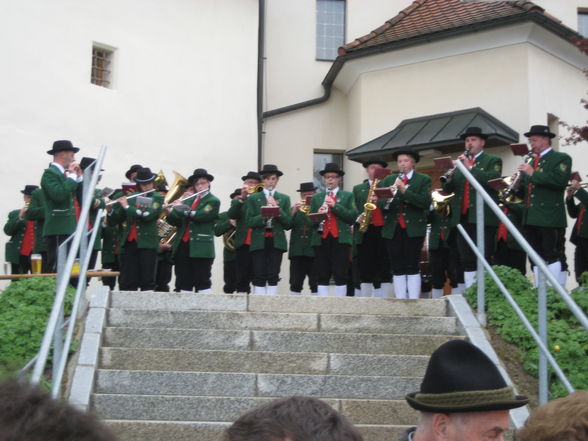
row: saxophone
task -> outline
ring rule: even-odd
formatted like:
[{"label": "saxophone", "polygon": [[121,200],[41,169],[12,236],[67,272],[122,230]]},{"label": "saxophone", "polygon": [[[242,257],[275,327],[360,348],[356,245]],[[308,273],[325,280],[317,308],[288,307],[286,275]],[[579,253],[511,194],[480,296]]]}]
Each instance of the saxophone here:
[{"label": "saxophone", "polygon": [[359,231],[363,233],[367,231],[370,224],[371,223],[372,213],[378,206],[372,202],[373,197],[375,193],[375,189],[380,181],[374,178],[368,192],[366,202],[364,205],[364,210],[362,214],[362,219],[359,224]]}]

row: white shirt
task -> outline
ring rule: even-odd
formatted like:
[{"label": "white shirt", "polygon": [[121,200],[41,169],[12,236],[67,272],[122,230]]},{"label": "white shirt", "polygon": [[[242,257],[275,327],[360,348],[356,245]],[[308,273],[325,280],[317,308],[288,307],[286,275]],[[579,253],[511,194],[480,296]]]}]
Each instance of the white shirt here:
[{"label": "white shirt", "polygon": [[339,187],[337,187],[331,190],[325,189],[326,194],[329,195],[331,192],[335,198],[336,197],[339,190]]},{"label": "white shirt", "polygon": [[274,189],[270,191],[264,188],[263,191],[266,198],[267,199],[269,197],[273,197],[275,193],[275,189]]},{"label": "white shirt", "polygon": [[540,157],[542,157],[546,154],[550,152],[553,149],[550,147],[548,148],[542,152],[540,153]]}]

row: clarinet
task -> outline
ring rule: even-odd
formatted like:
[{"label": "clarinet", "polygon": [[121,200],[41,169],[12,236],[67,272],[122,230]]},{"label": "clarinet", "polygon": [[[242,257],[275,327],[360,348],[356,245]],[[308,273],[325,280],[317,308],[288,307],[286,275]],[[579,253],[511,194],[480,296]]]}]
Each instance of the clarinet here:
[{"label": "clarinet", "polygon": [[[393,189],[393,194],[391,198],[387,199],[386,203],[384,207],[384,210],[389,210],[391,204],[394,200],[397,194],[398,190],[394,184]],[[406,174],[404,170],[400,170],[400,172],[397,178],[397,179],[404,180]]]}]

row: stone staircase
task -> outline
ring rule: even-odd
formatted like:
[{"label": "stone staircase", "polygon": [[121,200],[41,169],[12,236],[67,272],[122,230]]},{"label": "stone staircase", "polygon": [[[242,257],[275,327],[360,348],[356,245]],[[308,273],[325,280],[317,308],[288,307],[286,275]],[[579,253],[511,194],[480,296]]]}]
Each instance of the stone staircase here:
[{"label": "stone staircase", "polygon": [[366,441],[393,441],[405,428],[416,423],[417,414],[404,402],[404,395],[418,389],[430,354],[439,344],[458,337],[456,319],[447,315],[447,300],[392,300],[357,298],[219,295],[113,292],[103,306],[105,317],[90,396],[90,407],[117,432],[121,441],[217,441],[226,427],[243,413],[276,397],[303,395],[324,399],[359,427]]}]

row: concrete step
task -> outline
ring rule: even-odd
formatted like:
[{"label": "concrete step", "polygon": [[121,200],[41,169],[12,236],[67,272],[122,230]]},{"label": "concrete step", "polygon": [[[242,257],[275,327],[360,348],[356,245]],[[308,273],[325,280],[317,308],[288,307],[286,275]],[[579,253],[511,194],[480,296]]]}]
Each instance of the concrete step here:
[{"label": "concrete step", "polygon": [[104,369],[210,372],[306,374],[319,375],[356,375],[371,376],[375,375],[420,376],[424,375],[429,356],[419,355],[371,355],[281,352],[192,350],[174,349],[154,349],[105,347],[101,350],[100,365]]},{"label": "concrete step", "polygon": [[[100,418],[107,419],[132,420],[187,421],[233,422],[242,414],[254,408],[273,400],[273,398],[245,397],[212,397],[136,395],[97,394],[93,396],[93,407]],[[405,401],[397,400],[344,400],[325,399],[324,401],[347,416],[355,424],[393,424],[409,425],[418,423],[418,414]]]},{"label": "concrete step", "polygon": [[[113,428],[120,441],[222,441],[223,431],[230,426],[230,423],[196,422],[138,421],[107,420],[108,425]],[[389,441],[397,439],[409,426],[377,425],[359,425],[357,426],[363,437],[364,441]]]},{"label": "concrete step", "polygon": [[406,317],[382,315],[334,314],[302,313],[234,312],[214,311],[163,311],[124,309],[110,309],[108,316],[108,324],[113,327],[170,328],[194,329],[267,330],[342,332],[375,333],[383,333],[398,334],[408,332],[412,334],[454,334],[456,330],[456,319],[452,317],[432,317],[426,316]]},{"label": "concrete step", "polygon": [[421,379],[416,377],[372,376],[340,376],[318,375],[218,373],[101,370],[97,370],[95,392],[99,394],[169,395],[211,396],[226,397],[281,397],[297,395],[328,398],[367,399],[384,399],[389,400],[402,399],[408,393],[418,390]]},{"label": "concrete step", "polygon": [[447,304],[445,299],[404,300],[369,298],[297,296],[283,295],[275,296],[253,295],[197,294],[122,292],[118,291],[111,294],[110,304],[111,308],[150,310],[174,310],[179,311],[202,310],[301,313],[362,314],[411,316],[431,316],[442,317],[446,315]]},{"label": "concrete step", "polygon": [[103,346],[146,348],[226,350],[243,350],[293,352],[327,352],[332,353],[428,355],[442,343],[459,337],[460,336],[435,335],[360,334],[338,333],[288,332],[213,330],[187,329],[128,328],[106,328]]}]

